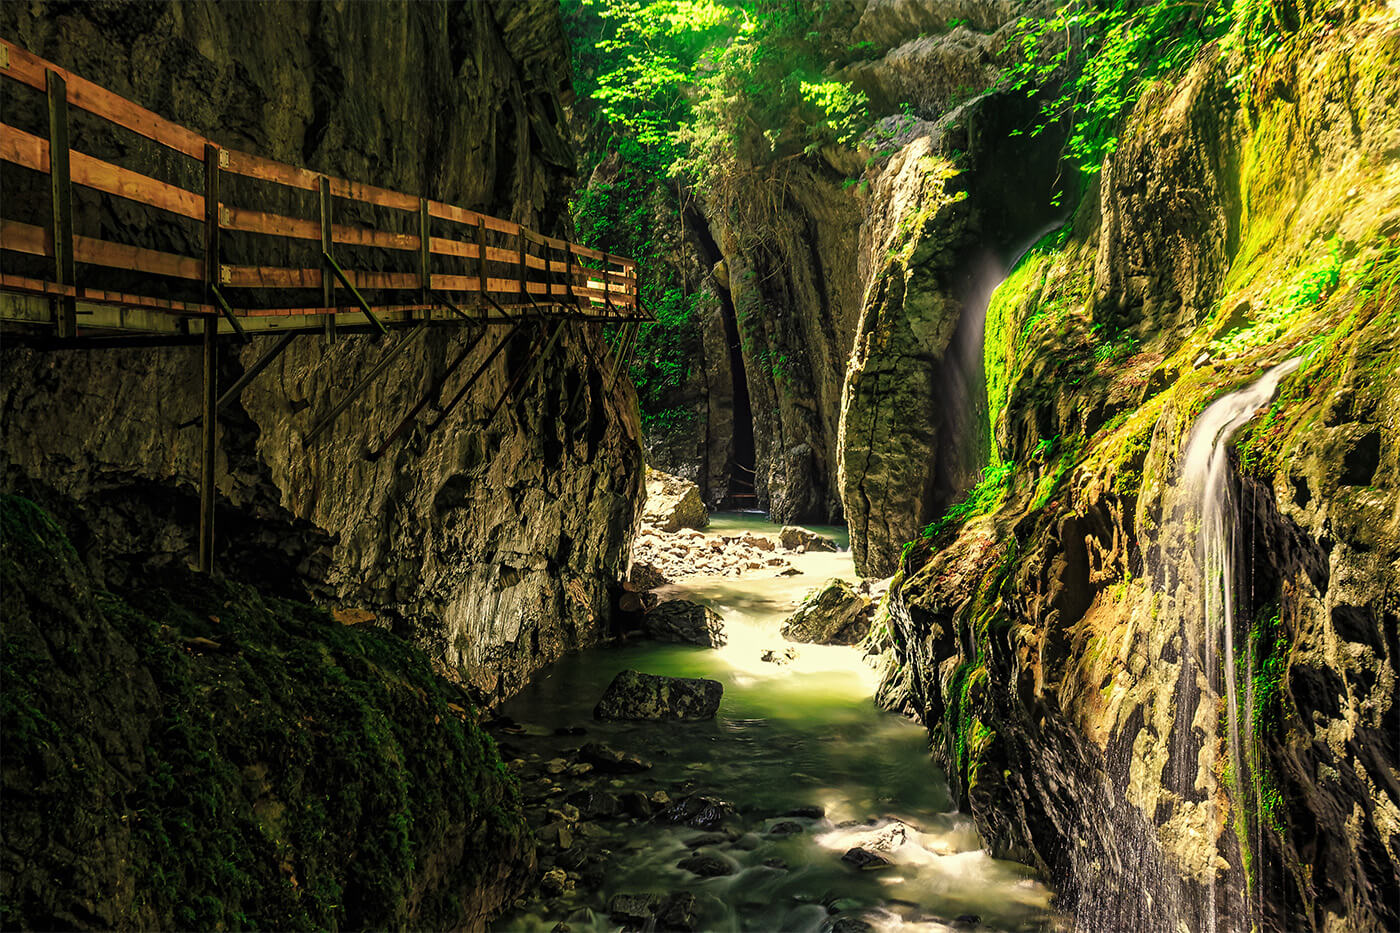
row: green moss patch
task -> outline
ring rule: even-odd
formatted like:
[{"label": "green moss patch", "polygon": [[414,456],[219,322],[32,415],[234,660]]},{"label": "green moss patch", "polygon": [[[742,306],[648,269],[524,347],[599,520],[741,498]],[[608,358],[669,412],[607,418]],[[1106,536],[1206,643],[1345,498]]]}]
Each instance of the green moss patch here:
[{"label": "green moss patch", "polygon": [[114,595],[95,587],[70,544],[48,514],[21,498],[0,497],[0,582],[3,586],[4,768],[6,870],[0,877],[0,920],[6,928],[76,926],[182,928],[444,928],[479,923],[522,888],[534,865],[518,793],[490,739],[478,728],[463,692],[435,674],[423,653],[385,630],[338,625],[323,609],[263,596],[249,587],[175,571],[138,592]]}]

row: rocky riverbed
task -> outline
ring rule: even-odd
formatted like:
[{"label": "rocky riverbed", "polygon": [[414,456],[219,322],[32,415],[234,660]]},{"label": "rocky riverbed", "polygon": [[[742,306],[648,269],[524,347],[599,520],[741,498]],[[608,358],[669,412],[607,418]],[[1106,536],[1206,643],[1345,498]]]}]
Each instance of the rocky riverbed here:
[{"label": "rocky riverbed", "polygon": [[[1043,930],[1056,928],[1048,890],[1020,866],[988,857],[967,819],[952,810],[944,779],[928,758],[922,731],[913,723],[876,709],[871,699],[876,680],[857,647],[793,643],[781,631],[812,590],[832,578],[863,600],[846,551],[782,548],[782,529],[753,516],[715,515],[704,532],[654,533],[659,541],[720,542],[722,554],[740,545],[780,557],[800,573],[785,576],[769,565],[733,573],[687,573],[656,591],[659,599],[694,602],[719,621],[723,635],[713,647],[638,638],[566,658],[506,705],[488,728],[497,738],[508,766],[521,780],[526,812],[539,842],[540,885],[497,924],[499,929],[540,931],[745,929],[862,930],[927,929]],[[724,691],[713,719],[662,722],[595,718],[595,706],[621,671],[716,681]],[[751,541],[771,541],[772,552]]]}]

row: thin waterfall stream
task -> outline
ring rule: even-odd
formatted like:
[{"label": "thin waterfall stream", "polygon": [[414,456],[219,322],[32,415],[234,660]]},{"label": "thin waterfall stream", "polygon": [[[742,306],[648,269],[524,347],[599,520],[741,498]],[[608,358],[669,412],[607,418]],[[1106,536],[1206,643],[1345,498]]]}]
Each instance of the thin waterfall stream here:
[{"label": "thin waterfall stream", "polygon": [[[705,602],[723,616],[728,643],[718,649],[635,640],[586,651],[559,661],[502,709],[515,725],[497,737],[524,783],[527,805],[562,812],[570,800],[584,808],[600,793],[635,800],[635,795],[708,795],[732,804],[735,817],[711,829],[669,824],[653,816],[582,817],[572,831],[574,846],[595,845],[587,860],[562,852],[544,856],[583,878],[555,901],[529,904],[496,924],[502,930],[552,930],[561,919],[570,931],[619,929],[608,908],[620,897],[661,898],[684,891],[695,896],[697,929],[718,930],[1038,931],[1058,928],[1049,890],[1025,866],[992,858],[983,848],[970,818],[954,809],[945,779],[930,757],[924,728],[873,704],[878,678],[856,647],[788,643],[780,636],[780,624],[809,589],[834,577],[856,581],[849,551],[798,554],[792,561],[801,574],[694,577],[667,588],[666,595]],[[713,723],[598,722],[590,713],[614,674],[628,668],[664,675],[713,678],[725,686],[719,714]],[[574,774],[561,768],[588,742],[603,742],[646,758],[652,767],[635,775]],[[715,514],[705,536],[742,533],[777,535],[779,528],[753,513]],[[853,846],[878,844],[889,865],[866,871],[841,859]],[[707,878],[679,865],[698,855],[717,873]],[[819,529],[846,547],[844,529]],[[781,664],[762,659],[776,648]],[[532,777],[551,764],[559,773]]]},{"label": "thin waterfall stream", "polygon": [[[1147,571],[1160,603],[1145,623],[1166,644],[1159,662],[1176,670],[1158,702],[1165,703],[1163,728],[1134,754],[1162,762],[1167,799],[1138,803],[1157,810],[1157,828],[1146,824],[1119,827],[1134,851],[1123,854],[1128,873],[1139,878],[1149,892],[1152,916],[1120,916],[1117,903],[1082,902],[1076,919],[1083,928],[1115,928],[1132,923],[1165,933],[1185,931],[1248,930],[1252,927],[1249,812],[1258,808],[1247,778],[1253,761],[1246,755],[1252,725],[1240,716],[1240,677],[1248,686],[1253,681],[1252,657],[1237,657],[1238,626],[1236,592],[1240,575],[1239,503],[1229,454],[1234,436],[1271,400],[1281,381],[1297,369],[1301,360],[1295,359],[1273,366],[1251,384],[1215,399],[1193,422],[1177,464],[1176,479],[1162,494],[1162,529]],[[1165,865],[1157,833],[1173,833],[1187,862],[1175,868]],[[1126,787],[1133,783],[1132,760],[1109,763],[1116,780]]]},{"label": "thin waterfall stream", "polygon": [[[1242,750],[1236,642],[1236,592],[1239,547],[1236,484],[1230,463],[1230,445],[1236,433],[1272,398],[1281,380],[1295,371],[1302,361],[1297,357],[1274,366],[1249,386],[1222,396],[1205,409],[1194,424],[1179,465],[1178,489],[1197,504],[1199,529],[1195,548],[1199,576],[1203,671],[1206,681],[1214,687],[1224,682],[1227,764],[1232,786],[1225,788],[1236,810],[1237,841],[1248,860],[1249,832],[1238,811],[1249,809],[1246,762]],[[1215,880],[1211,880],[1211,929],[1222,906],[1226,915],[1235,915],[1232,905],[1218,905]],[[1246,898],[1246,912],[1249,880],[1247,869],[1242,887],[1232,894]],[[1253,670],[1245,670],[1245,683],[1252,683]],[[1206,754],[1213,754],[1210,742]]]}]

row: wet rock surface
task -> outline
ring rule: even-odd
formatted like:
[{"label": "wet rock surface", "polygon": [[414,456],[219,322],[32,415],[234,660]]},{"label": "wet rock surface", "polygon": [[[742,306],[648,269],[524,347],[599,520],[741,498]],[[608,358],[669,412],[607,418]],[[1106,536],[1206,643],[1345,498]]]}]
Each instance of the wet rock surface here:
[{"label": "wet rock surface", "polygon": [[792,567],[787,555],[775,547],[770,537],[749,533],[730,535],[705,535],[688,528],[672,535],[644,524],[633,544],[634,567],[639,563],[645,566],[642,577],[633,580],[638,585],[659,578],[671,583],[697,576],[737,576],[759,572],[774,573]]},{"label": "wet rock surface", "polygon": [[663,641],[686,643],[715,648],[723,646],[726,642],[723,621],[719,614],[707,606],[684,599],[671,599],[663,602],[646,612],[642,620],[642,630],[647,637]]},{"label": "wet rock surface", "polygon": [[864,638],[870,627],[873,605],[869,599],[857,593],[849,583],[840,579],[833,579],[811,593],[782,626],[783,637],[796,642],[849,645],[855,644]]},{"label": "wet rock surface", "polygon": [[[936,847],[937,840],[898,820],[880,818],[832,824],[821,805],[788,806],[777,813],[746,810],[714,792],[696,778],[659,777],[655,770],[609,773],[599,766],[579,773],[578,765],[642,757],[621,743],[586,743],[561,757],[552,754],[558,743],[545,737],[546,730],[497,717],[486,724],[499,738],[511,772],[521,781],[525,811],[539,841],[539,884],[531,896],[515,901],[516,910],[560,929],[603,924],[630,930],[687,931],[728,928],[734,917],[767,905],[730,902],[731,892],[713,885],[752,876],[753,872],[788,874],[794,870],[789,848],[835,832],[853,840],[846,848],[818,848],[816,857],[842,876],[853,879],[893,869],[892,852],[926,858],[926,853],[951,854],[955,849]],[[881,915],[868,898],[834,893],[809,898],[814,928],[849,931],[868,930]],[[656,853],[672,852],[665,881],[603,895],[611,870],[640,856],[645,846],[658,846]],[[919,922],[953,924],[955,914],[910,913]],[[658,843],[654,835],[659,829],[672,833],[671,842]],[[507,915],[501,928],[512,929],[517,919]]]},{"label": "wet rock surface", "polygon": [[783,548],[790,550],[820,551],[833,552],[838,549],[836,543],[829,538],[798,526],[784,526],[779,533],[778,538]]},{"label": "wet rock surface", "polygon": [[610,684],[594,710],[595,718],[605,720],[654,720],[696,721],[715,718],[724,688],[718,681],[696,678],[684,678],[647,674],[627,669],[619,673]]},{"label": "wet rock surface", "polygon": [[643,523],[664,532],[676,532],[683,528],[702,529],[709,523],[709,513],[701,497],[699,487],[690,481],[648,467],[646,475],[646,500],[643,516]]}]

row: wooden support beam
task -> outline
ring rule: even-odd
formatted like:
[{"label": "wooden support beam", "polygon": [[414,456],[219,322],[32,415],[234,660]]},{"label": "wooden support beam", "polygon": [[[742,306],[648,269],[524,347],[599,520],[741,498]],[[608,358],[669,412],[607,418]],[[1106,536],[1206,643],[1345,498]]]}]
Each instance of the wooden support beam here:
[{"label": "wooden support beam", "polygon": [[487,272],[486,270],[487,254],[486,226],[483,218],[478,217],[477,224],[478,268],[478,290],[481,294],[486,295]]},{"label": "wooden support beam", "polygon": [[[271,348],[255,361],[218,399],[216,405],[216,412],[224,411],[237,399],[243,388],[249,384],[286,349],[300,332],[293,331],[281,335]],[[200,415],[178,425],[180,430],[202,422],[204,416]]]},{"label": "wooden support beam", "polygon": [[[200,518],[199,523],[199,571],[206,574],[213,573],[215,476],[217,417],[217,317],[206,317],[203,322],[203,404],[201,440]],[[216,294],[220,255],[220,229],[218,211],[220,179],[219,170],[219,147],[207,143],[204,148],[204,252],[203,265],[206,299]]]},{"label": "wooden support beam", "polygon": [[526,263],[526,230],[522,227],[517,235],[518,243],[518,257],[519,281],[520,292],[528,297],[527,279],[528,269]]},{"label": "wooden support beam", "polygon": [[[322,288],[323,307],[335,308],[335,286],[331,276],[325,274],[325,265],[332,263],[331,254],[333,246],[332,215],[332,207],[329,178],[323,175],[319,177],[318,190],[319,212],[321,228],[321,246],[324,259],[321,284]],[[335,315],[333,311],[325,316],[324,331],[326,338],[330,341],[334,341],[336,334]]]},{"label": "wooden support beam", "polygon": [[366,453],[366,458],[372,461],[378,460],[415,421],[417,417],[430,402],[439,397],[449,378],[466,360],[485,336],[486,328],[482,327],[476,335],[459,353],[427,391],[408,413],[377,447]]},{"label": "wooden support beam", "polygon": [[209,290],[221,313],[230,324],[239,337],[241,342],[248,343],[250,338],[245,329],[228,302],[216,285],[211,285]]},{"label": "wooden support beam", "polygon": [[217,426],[217,318],[205,318],[204,325],[202,360],[203,382],[203,418],[201,438],[200,503],[199,532],[199,571],[206,574],[213,573],[214,553],[216,432]]},{"label": "wooden support beam", "polygon": [[545,359],[550,355],[556,342],[566,326],[563,322],[556,324],[543,350],[536,352],[539,342],[539,338],[532,344],[530,364],[523,368],[510,383],[491,409],[482,427],[483,430],[488,429],[493,422],[495,417],[507,399],[520,387],[533,378]]},{"label": "wooden support beam", "polygon": [[386,351],[376,365],[338,402],[334,405],[329,413],[308,432],[304,439],[304,444],[310,444],[333,423],[336,419],[355,399],[359,397],[386,368],[426,330],[428,321],[420,321],[415,328]]},{"label": "wooden support beam", "polygon": [[497,345],[462,387],[442,410],[426,431],[430,436],[440,426],[471,389],[490,364],[505,348],[523,326],[523,323],[517,323]]},{"label": "wooden support beam", "polygon": [[[50,69],[46,73],[49,131],[48,151],[51,199],[50,234],[54,250],[56,285],[76,286],[74,250],[74,235],[72,211],[71,178],[66,83],[60,72]],[[55,322],[59,337],[76,337],[76,305],[74,297],[64,297],[54,299]]]},{"label": "wooden support beam", "polygon": [[381,334],[388,334],[387,329],[373,311],[368,303],[349,279],[345,272],[328,252],[323,254],[323,258],[333,273],[350,292],[364,314]]},{"label": "wooden support beam", "polygon": [[635,340],[639,325],[634,322],[628,322],[623,325],[623,330],[614,353],[615,366],[609,380],[605,392],[610,394],[617,377],[624,370],[626,358],[630,357],[631,347]]}]

